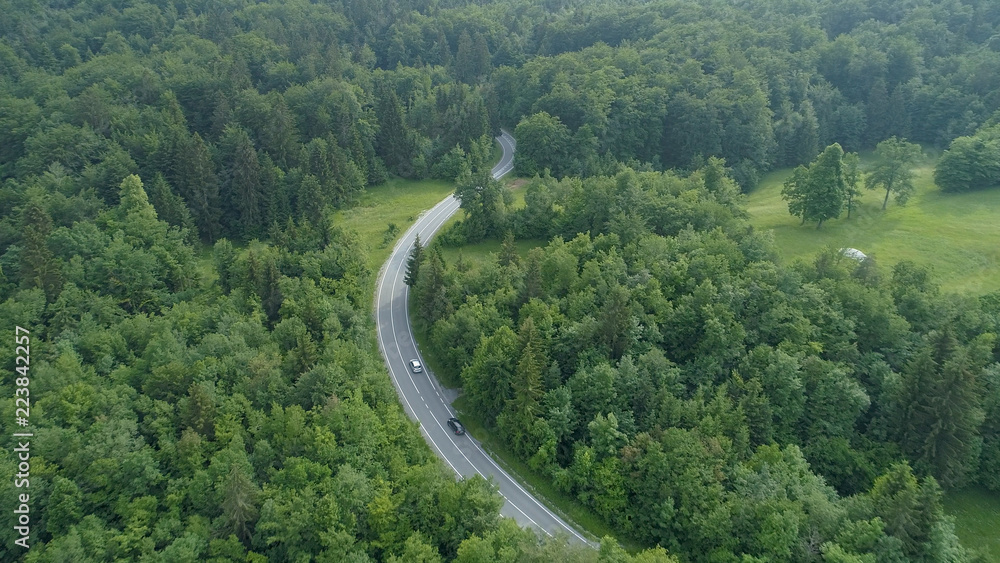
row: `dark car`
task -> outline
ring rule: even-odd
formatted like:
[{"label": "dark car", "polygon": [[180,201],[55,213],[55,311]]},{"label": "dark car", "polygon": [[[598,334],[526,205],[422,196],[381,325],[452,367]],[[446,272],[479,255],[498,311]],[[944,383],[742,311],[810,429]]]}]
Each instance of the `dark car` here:
[{"label": "dark car", "polygon": [[410,359],[409,364],[410,368],[413,373],[420,373],[423,371],[423,367],[419,361],[415,359]]},{"label": "dark car", "polygon": [[464,427],[460,421],[456,418],[451,418],[447,420],[447,424],[452,430],[456,435],[463,435],[466,431]]}]

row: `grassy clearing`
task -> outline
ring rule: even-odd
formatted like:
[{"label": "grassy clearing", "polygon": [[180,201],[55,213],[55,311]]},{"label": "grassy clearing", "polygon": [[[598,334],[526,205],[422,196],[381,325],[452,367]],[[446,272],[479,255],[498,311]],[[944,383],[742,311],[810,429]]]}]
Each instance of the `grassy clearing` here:
[{"label": "grassy clearing", "polygon": [[1000,561],[1000,500],[1000,494],[980,488],[973,488],[957,492],[950,493],[945,497],[944,504],[947,513],[955,517],[956,532],[963,545],[976,550],[983,554],[986,561]]},{"label": "grassy clearing", "polygon": [[[336,224],[358,233],[369,250],[368,257],[369,267],[376,272],[386,260],[399,237],[415,222],[421,212],[438,203],[455,189],[452,182],[430,180],[416,181],[394,179],[385,184],[367,189],[357,203],[350,208],[337,211],[334,216]],[[395,234],[387,238],[386,234],[391,222],[397,226]]]},{"label": "grassy clearing", "polygon": [[907,260],[930,267],[934,278],[945,292],[966,293],[978,295],[1000,290],[1000,189],[964,194],[944,194],[933,184],[931,164],[917,168],[915,193],[906,206],[898,206],[891,199],[885,212],[880,210],[884,193],[865,190],[850,219],[842,218],[825,222],[821,230],[817,230],[814,223],[799,226],[799,220],[788,213],[787,204],[780,196],[781,187],[791,170],[777,171],[766,176],[757,189],[748,196],[747,205],[755,227],[773,231],[777,250],[786,261],[812,260],[817,252],[827,247],[854,247],[875,258],[886,272],[898,261]]},{"label": "grassy clearing", "polygon": [[[458,247],[442,247],[442,256],[448,266],[454,266],[461,255],[461,260],[473,269],[484,263],[496,261],[501,248],[501,241],[488,240],[474,244],[469,244]],[[519,256],[524,259],[530,249],[546,245],[548,241],[533,239],[515,240]]]}]

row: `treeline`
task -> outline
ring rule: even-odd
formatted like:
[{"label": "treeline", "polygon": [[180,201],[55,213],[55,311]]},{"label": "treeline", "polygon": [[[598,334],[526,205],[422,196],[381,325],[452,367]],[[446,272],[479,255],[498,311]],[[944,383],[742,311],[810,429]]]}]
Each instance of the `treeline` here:
[{"label": "treeline", "polygon": [[[519,67],[499,68],[493,75],[503,123],[520,123],[519,148],[528,157],[519,161],[526,175],[549,167],[554,175],[614,173],[605,161],[650,163],[655,169],[696,169],[709,155],[724,158],[741,186],[752,189],[762,171],[807,163],[824,147],[837,142],[848,152],[869,148],[891,135],[943,148],[956,136],[967,135],[1000,108],[995,77],[1000,66],[1000,47],[994,39],[1000,22],[1000,10],[988,2],[938,2],[929,0],[890,7],[875,3],[811,2],[807,3],[759,2],[735,6],[727,2],[651,2],[627,7],[591,4],[551,18],[536,34],[535,56]],[[546,143],[553,143],[554,153],[545,152]]]},{"label": "treeline", "polygon": [[[354,561],[422,562],[515,560],[520,561],[633,561],[611,538],[597,551],[559,539],[543,540],[498,515],[503,501],[492,484],[481,478],[460,480],[436,458],[401,409],[372,339],[370,273],[358,238],[325,220],[290,222],[274,232],[271,241],[237,249],[225,238],[217,242],[210,258],[198,259],[185,231],[160,220],[139,177],[131,175],[121,183],[116,206],[108,208],[92,193],[67,198],[35,188],[7,213],[25,236],[7,250],[0,285],[0,332],[13,336],[15,325],[30,330],[30,490],[16,489],[10,479],[0,488],[0,510],[12,515],[19,493],[30,493],[30,551],[21,551],[13,525],[0,528],[1,561]],[[9,421],[15,416],[13,377],[2,379],[0,413]],[[19,460],[8,437],[0,457],[0,471],[14,476]],[[676,562],[661,550],[638,555],[636,561]],[[0,349],[0,365],[14,366],[14,346]]]},{"label": "treeline", "polygon": [[694,171],[710,156],[723,157],[744,190],[753,187],[762,171],[807,163],[824,147],[838,142],[848,153],[870,148],[891,135],[942,148],[958,136],[969,135],[1000,108],[998,89],[1000,8],[985,0],[891,2],[777,2],[593,1],[534,2],[510,0],[446,9],[444,5],[387,23],[385,35],[372,43],[380,65],[455,64],[455,76],[466,81],[482,80],[492,92],[501,124],[524,127],[518,134],[521,172],[527,175],[549,168],[555,176],[615,173],[612,161]]},{"label": "treeline", "polygon": [[[736,185],[718,159],[690,174],[625,171],[586,179],[542,177],[529,181],[522,210],[490,195],[496,186],[458,191],[468,217],[439,240],[475,240],[482,233],[507,233],[496,259],[472,268],[468,263],[445,264],[437,245],[424,249],[413,285],[418,319],[444,369],[459,376],[471,408],[514,454],[615,526],[617,530],[648,545],[659,544],[690,561],[962,561],[976,559],[961,548],[941,507],[941,491],[976,483],[1000,491],[1000,345],[1000,296],[964,297],[940,293],[923,269],[903,261],[887,272],[870,260],[859,263],[832,250],[820,254],[812,265],[777,266],[768,236],[749,227]],[[549,243],[519,255],[516,238],[544,239]]]}]

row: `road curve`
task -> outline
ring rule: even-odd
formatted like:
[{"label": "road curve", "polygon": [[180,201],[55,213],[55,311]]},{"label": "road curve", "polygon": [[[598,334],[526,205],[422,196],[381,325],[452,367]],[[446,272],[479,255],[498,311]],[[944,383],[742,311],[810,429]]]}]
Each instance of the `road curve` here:
[{"label": "road curve", "polygon": [[[446,393],[423,361],[414,338],[408,315],[408,288],[404,282],[406,263],[415,235],[419,234],[422,241],[429,241],[436,232],[459,208],[459,200],[451,195],[420,216],[413,226],[401,237],[380,273],[375,292],[375,313],[379,346],[396,390],[408,415],[419,424],[423,436],[441,459],[461,477],[470,477],[477,474],[494,481],[506,501],[500,513],[516,520],[521,526],[533,528],[551,536],[563,532],[576,541],[594,545],[552,512],[520,485],[488,456],[477,441],[469,435],[456,436],[446,427],[446,421],[454,415]],[[513,160],[516,143],[506,131],[496,138],[503,148],[503,157],[491,172],[497,180],[513,168]],[[419,374],[412,373],[408,365],[409,359],[420,359],[425,371]]]}]

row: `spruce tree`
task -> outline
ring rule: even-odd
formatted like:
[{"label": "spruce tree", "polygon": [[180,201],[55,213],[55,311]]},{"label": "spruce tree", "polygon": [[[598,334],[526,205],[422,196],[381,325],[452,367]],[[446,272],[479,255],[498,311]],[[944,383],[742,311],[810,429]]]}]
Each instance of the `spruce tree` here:
[{"label": "spruce tree", "polygon": [[517,266],[519,263],[519,257],[513,233],[512,231],[508,230],[505,234],[501,246],[500,252],[498,259],[501,266]]},{"label": "spruce tree", "polygon": [[447,314],[450,304],[447,297],[445,282],[446,266],[439,250],[436,246],[431,248],[426,258],[428,264],[420,268],[419,278],[415,287],[421,318],[428,323],[433,323]]},{"label": "spruce tree", "polygon": [[421,244],[419,234],[415,236],[414,244],[407,261],[407,266],[404,281],[407,286],[413,287],[417,284],[420,265],[423,259],[424,248]]},{"label": "spruce tree", "polygon": [[20,258],[20,275],[22,286],[29,288],[38,288],[43,290],[49,303],[55,301],[62,287],[62,278],[59,266],[47,244],[48,237],[52,230],[52,219],[39,200],[33,197],[23,206],[21,214],[21,225],[23,249]]},{"label": "spruce tree", "polygon": [[960,346],[950,330],[934,331],[928,336],[928,341],[904,370],[903,418],[900,422],[903,448],[918,467],[932,474],[945,488],[955,488],[964,484],[978,454],[977,441],[979,427],[984,417],[977,389],[977,376],[984,368],[967,347]]},{"label": "spruce tree", "polygon": [[249,239],[258,234],[263,226],[263,197],[261,181],[261,168],[257,153],[247,132],[240,127],[227,126],[221,141],[220,162],[223,172],[222,186],[223,222],[229,234]]},{"label": "spruce tree", "polygon": [[376,94],[377,98],[376,113],[379,124],[379,130],[375,137],[376,154],[381,157],[390,171],[404,177],[409,177],[413,175],[412,159],[414,150],[412,139],[412,134],[405,122],[402,107],[394,90],[387,84],[379,84]]}]

